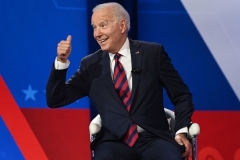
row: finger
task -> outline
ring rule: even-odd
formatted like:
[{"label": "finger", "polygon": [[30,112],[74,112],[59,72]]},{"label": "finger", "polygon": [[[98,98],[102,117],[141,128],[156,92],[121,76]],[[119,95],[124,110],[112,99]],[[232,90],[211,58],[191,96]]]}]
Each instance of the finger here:
[{"label": "finger", "polygon": [[60,55],[64,54],[62,55],[68,55],[69,53],[69,51],[65,49],[58,48],[57,50],[57,54]]},{"label": "finger", "polygon": [[190,155],[190,151],[185,148],[185,151],[182,153],[182,157],[188,157]]},{"label": "finger", "polygon": [[70,46],[61,46],[63,45],[57,47],[58,50],[66,50],[64,51],[70,50]]},{"label": "finger", "polygon": [[182,156],[184,157],[188,157],[190,155],[190,151],[191,145],[188,141],[184,141],[185,151]]},{"label": "finger", "polygon": [[188,141],[184,135],[179,134],[179,136],[178,134],[175,138],[176,142],[180,145],[183,145],[185,147],[185,151],[183,152],[182,157],[188,157],[190,154],[190,149],[191,145],[189,141]]},{"label": "finger", "polygon": [[67,51],[65,50],[61,50],[61,49],[57,51],[58,55],[63,55],[61,54],[67,55]]},{"label": "finger", "polygon": [[[57,50],[60,50],[66,53],[69,53],[71,49],[71,45],[69,44],[62,43],[58,43]],[[69,43],[69,42],[68,41],[68,43]]]},{"label": "finger", "polygon": [[179,145],[183,145],[184,144],[181,138],[182,137],[177,136],[176,138],[175,136],[175,140]]},{"label": "finger", "polygon": [[182,157],[186,157],[185,158],[189,157],[190,153],[191,152],[187,152],[185,151],[182,155]]},{"label": "finger", "polygon": [[72,40],[72,36],[70,35],[68,35],[67,40],[70,44]]}]

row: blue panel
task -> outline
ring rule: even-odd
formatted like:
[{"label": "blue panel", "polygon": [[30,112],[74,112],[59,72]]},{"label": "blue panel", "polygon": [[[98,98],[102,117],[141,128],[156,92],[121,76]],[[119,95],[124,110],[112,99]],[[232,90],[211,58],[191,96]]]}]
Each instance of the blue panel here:
[{"label": "blue panel", "polygon": [[82,0],[84,1],[68,0],[69,1],[63,0],[53,0],[53,2],[57,8],[62,9],[66,9],[81,10],[86,10],[86,1]]},{"label": "blue panel", "polygon": [[[88,54],[87,33],[87,23],[91,23],[87,16],[86,1],[72,0],[66,1],[62,0],[38,1],[24,0],[26,1],[0,1],[0,8],[1,12],[0,25],[1,44],[0,73],[3,77],[18,104],[21,108],[25,107],[42,108],[46,107],[45,92],[45,88],[53,61],[56,55],[56,46],[59,41],[66,38],[69,33],[73,36],[72,44],[73,48],[72,53],[70,57],[71,65],[68,72],[67,78],[69,78],[79,66],[80,60],[82,57]],[[139,39],[144,40],[162,43],[172,59],[174,64],[189,87],[194,96],[194,101],[197,109],[206,110],[218,109],[225,110],[239,110],[240,106],[239,101],[230,86],[201,37],[184,8],[179,0],[173,0],[170,2],[166,0],[140,0],[138,5],[139,11],[139,27]],[[88,98],[85,98],[67,107],[72,108],[88,108],[89,104]],[[171,106],[170,102],[166,98],[166,106]]]},{"label": "blue panel", "polygon": [[[88,54],[87,33],[87,23],[91,22],[87,20],[86,1],[71,0],[69,1],[58,0],[44,1],[36,1],[27,0],[23,1],[0,1],[0,8],[1,12],[0,25],[1,44],[1,48],[0,69],[0,73],[3,77],[15,99],[20,107],[25,107],[42,108],[46,107],[45,88],[50,72],[53,63],[56,56],[57,43],[61,40],[65,39],[70,33],[73,37],[72,42],[73,49],[70,58],[71,64],[68,72],[67,79],[75,72],[79,66],[81,58]],[[68,107],[79,108],[89,108],[89,101],[87,97],[71,105]],[[30,85],[32,90],[28,90]]]},{"label": "blue panel", "polygon": [[24,160],[24,158],[23,156],[10,133],[7,128],[7,127],[4,122],[1,116],[0,117],[0,160]]},{"label": "blue panel", "polygon": [[[172,62],[182,77],[189,87],[191,92],[192,92],[196,109],[201,110],[240,110],[240,104],[236,96],[215,60],[191,20],[188,14],[185,10],[180,1],[175,0],[170,3],[166,0],[161,0],[152,2],[140,0],[139,5],[139,13],[138,17],[139,37],[140,40],[153,41],[163,44],[170,57],[172,58]],[[165,100],[165,106],[167,107],[174,108],[173,107],[166,95]]]}]

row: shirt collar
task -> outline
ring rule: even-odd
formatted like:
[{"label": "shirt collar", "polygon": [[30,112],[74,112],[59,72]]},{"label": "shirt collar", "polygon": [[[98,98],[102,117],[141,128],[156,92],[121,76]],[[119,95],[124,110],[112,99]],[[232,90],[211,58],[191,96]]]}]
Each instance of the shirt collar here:
[{"label": "shirt collar", "polygon": [[[119,53],[123,56],[127,58],[130,56],[131,56],[130,53],[130,45],[129,40],[127,37],[126,40],[122,47],[121,48],[118,53]],[[110,58],[112,61],[115,55],[115,53],[109,53]]]}]

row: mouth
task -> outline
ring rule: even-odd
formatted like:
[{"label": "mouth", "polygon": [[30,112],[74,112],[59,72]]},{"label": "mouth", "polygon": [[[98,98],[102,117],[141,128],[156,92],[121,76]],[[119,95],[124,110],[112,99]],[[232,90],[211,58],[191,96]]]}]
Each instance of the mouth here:
[{"label": "mouth", "polygon": [[99,40],[97,41],[101,44],[103,44],[109,39],[108,38]]}]

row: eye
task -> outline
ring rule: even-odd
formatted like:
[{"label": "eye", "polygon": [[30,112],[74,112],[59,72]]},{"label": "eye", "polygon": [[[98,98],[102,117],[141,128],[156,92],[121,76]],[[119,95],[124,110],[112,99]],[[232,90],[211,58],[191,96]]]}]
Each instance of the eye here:
[{"label": "eye", "polygon": [[102,28],[106,28],[107,26],[107,24],[105,23],[101,23],[100,26]]},{"label": "eye", "polygon": [[96,28],[96,26],[92,26],[93,30],[97,29]]}]

